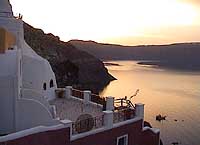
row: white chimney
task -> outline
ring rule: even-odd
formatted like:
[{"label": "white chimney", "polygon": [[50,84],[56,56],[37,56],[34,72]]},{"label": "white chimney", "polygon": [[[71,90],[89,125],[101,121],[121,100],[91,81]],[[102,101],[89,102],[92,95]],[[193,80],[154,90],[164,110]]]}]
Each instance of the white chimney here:
[{"label": "white chimney", "polygon": [[0,0],[0,17],[13,17],[12,7],[9,1],[10,0]]}]

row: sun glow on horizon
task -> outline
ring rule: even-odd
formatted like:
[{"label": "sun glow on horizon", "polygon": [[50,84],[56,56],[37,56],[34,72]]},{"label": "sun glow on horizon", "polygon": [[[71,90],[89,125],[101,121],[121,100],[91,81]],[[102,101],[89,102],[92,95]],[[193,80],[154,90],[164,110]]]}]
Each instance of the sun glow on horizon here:
[{"label": "sun glow on horizon", "polygon": [[[133,43],[151,43],[151,39],[162,39],[157,42],[152,41],[152,43],[165,43],[165,41],[170,43],[171,39],[167,31],[176,31],[178,27],[182,28],[184,27],[191,28],[191,34],[197,30],[192,27],[200,26],[200,10],[190,3],[186,2],[187,0],[181,2],[180,0],[83,0],[61,0],[57,1],[37,0],[32,1],[18,0],[10,0],[15,12],[21,12],[24,16],[24,20],[34,26],[42,29],[46,32],[50,32],[61,37],[60,38],[66,41],[73,39],[93,40],[103,42],[125,43],[125,39],[127,44]],[[171,40],[174,41],[191,41],[191,39],[181,37],[176,40]],[[143,42],[139,41],[135,41],[140,38],[145,40]],[[193,42],[198,38],[194,38]],[[180,33],[183,31],[179,29]],[[170,28],[170,30],[166,29]]]}]

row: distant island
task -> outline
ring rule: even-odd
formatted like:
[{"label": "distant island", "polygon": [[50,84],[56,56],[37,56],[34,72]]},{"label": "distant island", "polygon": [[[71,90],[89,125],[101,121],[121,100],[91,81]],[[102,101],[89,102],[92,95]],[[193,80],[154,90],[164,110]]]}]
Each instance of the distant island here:
[{"label": "distant island", "polygon": [[104,65],[107,66],[122,66],[116,63],[104,62]]},{"label": "distant island", "polygon": [[199,58],[200,50],[200,42],[192,43],[181,43],[165,45],[148,45],[130,46],[126,46],[111,44],[107,44],[99,43],[92,41],[73,40],[69,41],[69,43],[75,46],[79,49],[87,52],[93,55],[102,60],[135,60],[139,61],[139,64],[144,65],[155,65],[155,66],[168,68],[185,70],[194,71],[200,71],[200,56]]},{"label": "distant island", "polygon": [[156,67],[160,67],[159,64],[161,62],[155,61],[141,61],[137,62],[138,65],[149,66],[156,68]]},{"label": "distant island", "polygon": [[173,69],[183,71],[200,71],[200,70],[199,66],[196,66],[191,63],[191,64],[186,65],[183,63],[172,62],[162,61],[139,61],[137,64],[141,65],[150,66],[154,68],[160,68]]},{"label": "distant island", "polygon": [[141,61],[136,64],[143,65],[151,65],[156,66],[160,63],[156,61]]}]

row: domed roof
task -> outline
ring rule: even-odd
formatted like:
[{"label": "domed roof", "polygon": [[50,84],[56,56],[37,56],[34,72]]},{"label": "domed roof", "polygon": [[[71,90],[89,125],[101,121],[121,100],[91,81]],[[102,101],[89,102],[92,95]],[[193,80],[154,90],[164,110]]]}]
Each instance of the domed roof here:
[{"label": "domed roof", "polygon": [[0,17],[13,17],[12,7],[9,1],[10,0],[0,0]]}]

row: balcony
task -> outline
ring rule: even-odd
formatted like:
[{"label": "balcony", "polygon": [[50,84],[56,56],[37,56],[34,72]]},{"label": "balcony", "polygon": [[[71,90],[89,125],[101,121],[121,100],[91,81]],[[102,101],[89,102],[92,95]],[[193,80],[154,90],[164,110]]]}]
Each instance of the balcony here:
[{"label": "balcony", "polygon": [[[59,96],[58,97],[50,102],[51,105],[55,105],[56,107],[56,111],[57,117],[63,120],[67,119],[72,121],[72,135],[76,135],[96,130],[102,128],[100,129],[107,128],[111,128],[117,124],[119,123],[121,124],[125,123],[129,120],[134,120],[134,118],[138,117],[142,119],[143,119],[144,113],[144,106],[143,104],[139,104],[133,105],[130,100],[126,99],[128,98],[115,99],[112,97],[101,98],[101,97],[95,94],[92,94],[91,91],[83,91],[75,89],[70,86],[67,87],[63,89],[57,89],[55,93]],[[61,93],[58,92],[63,92]]]}]

